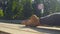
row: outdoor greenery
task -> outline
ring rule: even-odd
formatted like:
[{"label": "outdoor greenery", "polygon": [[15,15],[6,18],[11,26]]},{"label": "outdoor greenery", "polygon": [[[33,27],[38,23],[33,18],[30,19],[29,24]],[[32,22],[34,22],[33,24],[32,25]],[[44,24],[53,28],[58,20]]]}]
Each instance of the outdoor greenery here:
[{"label": "outdoor greenery", "polygon": [[[57,0],[0,0],[0,20],[1,18],[4,19],[10,19],[8,20],[13,19],[15,20],[16,18],[17,20],[28,19],[31,15],[35,14],[39,17],[48,15],[52,13],[59,12],[60,12],[60,2]],[[42,3],[44,6],[44,12],[45,13],[41,14],[41,9],[40,11],[37,7],[39,6],[37,5]]]}]

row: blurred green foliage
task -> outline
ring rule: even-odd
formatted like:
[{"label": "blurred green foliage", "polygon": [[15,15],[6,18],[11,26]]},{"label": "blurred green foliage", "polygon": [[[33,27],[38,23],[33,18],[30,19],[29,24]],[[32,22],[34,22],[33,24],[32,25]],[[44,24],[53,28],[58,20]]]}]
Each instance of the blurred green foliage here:
[{"label": "blurred green foliage", "polygon": [[1,10],[0,8],[0,17],[3,17],[4,15],[2,8]]},{"label": "blurred green foliage", "polygon": [[[59,2],[56,0],[33,0],[35,1],[29,0],[1,0],[0,3],[0,9],[1,7],[0,12],[0,18],[3,17],[5,19],[15,19],[19,20],[20,18],[20,20],[24,19],[28,19],[31,15],[35,14],[39,17],[41,17],[41,15],[45,16],[55,12],[60,12],[60,2]],[[41,10],[40,10],[37,8],[39,3],[40,5],[41,3],[44,4],[44,12],[45,13],[41,14]]]}]

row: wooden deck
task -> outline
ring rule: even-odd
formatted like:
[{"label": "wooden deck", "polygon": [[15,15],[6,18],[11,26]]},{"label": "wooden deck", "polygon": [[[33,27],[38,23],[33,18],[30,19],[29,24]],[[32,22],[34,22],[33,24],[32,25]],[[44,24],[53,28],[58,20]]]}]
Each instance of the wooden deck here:
[{"label": "wooden deck", "polygon": [[[6,32],[12,34],[46,34],[44,32],[40,32],[28,27],[25,27],[25,25],[15,24],[4,23],[0,22],[0,31]],[[60,30],[60,28],[53,27],[49,27],[39,26],[37,28],[41,28],[54,30]],[[41,29],[37,29],[39,30]]]},{"label": "wooden deck", "polygon": [[44,33],[36,31],[30,28],[23,26],[25,25],[14,24],[2,23],[0,23],[0,31],[7,32],[11,34],[44,34]]}]

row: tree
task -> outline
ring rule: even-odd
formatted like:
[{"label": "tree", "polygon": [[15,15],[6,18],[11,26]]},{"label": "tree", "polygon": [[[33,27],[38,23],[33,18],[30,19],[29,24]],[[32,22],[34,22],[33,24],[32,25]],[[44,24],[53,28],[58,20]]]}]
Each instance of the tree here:
[{"label": "tree", "polygon": [[5,14],[5,18],[10,19],[12,19],[13,14],[12,11],[12,6],[13,0],[9,0],[7,6],[8,7],[4,9],[6,9]]},{"label": "tree", "polygon": [[32,0],[15,0],[17,1],[13,1],[13,3],[12,10],[14,14],[13,18],[18,19],[25,19],[29,18],[32,14]]},{"label": "tree", "polygon": [[44,7],[44,15],[43,13],[44,16],[48,15],[52,13],[59,12],[59,7],[60,5],[57,0],[45,0],[43,1]]},{"label": "tree", "polygon": [[34,14],[38,16],[39,17],[41,17],[41,10],[38,9],[38,5],[42,3],[43,5],[43,0],[34,0],[33,7]]},{"label": "tree", "polygon": [[33,10],[32,12],[32,0],[26,0],[23,6],[23,10],[24,16],[25,19],[29,18],[32,14]]}]

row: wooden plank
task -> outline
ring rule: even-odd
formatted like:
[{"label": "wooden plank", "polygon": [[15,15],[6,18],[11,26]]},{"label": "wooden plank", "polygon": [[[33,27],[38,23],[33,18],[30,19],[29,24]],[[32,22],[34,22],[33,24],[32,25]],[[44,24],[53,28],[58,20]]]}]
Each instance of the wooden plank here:
[{"label": "wooden plank", "polygon": [[14,24],[2,23],[0,23],[0,31],[9,32],[7,33],[16,34],[44,34],[44,33],[36,31],[30,28],[24,28],[24,25]]}]

